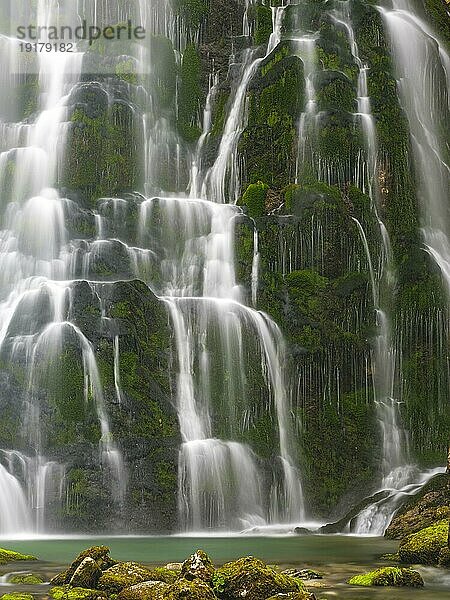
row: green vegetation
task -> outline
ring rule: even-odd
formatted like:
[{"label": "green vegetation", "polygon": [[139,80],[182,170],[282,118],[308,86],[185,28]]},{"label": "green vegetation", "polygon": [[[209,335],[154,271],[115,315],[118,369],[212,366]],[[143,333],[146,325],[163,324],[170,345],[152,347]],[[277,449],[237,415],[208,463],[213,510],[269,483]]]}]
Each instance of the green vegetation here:
[{"label": "green vegetation", "polygon": [[0,548],[0,564],[4,564],[17,561],[26,561],[37,560],[35,556],[29,555],[25,555],[21,553],[13,551],[8,549]]}]

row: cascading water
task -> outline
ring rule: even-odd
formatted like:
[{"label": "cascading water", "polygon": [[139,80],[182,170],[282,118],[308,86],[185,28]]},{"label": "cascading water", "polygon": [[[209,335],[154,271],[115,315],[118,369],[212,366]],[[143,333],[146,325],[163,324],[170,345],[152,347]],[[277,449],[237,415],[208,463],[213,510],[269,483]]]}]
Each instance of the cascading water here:
[{"label": "cascading water", "polygon": [[[39,90],[38,116],[33,122],[5,123],[0,178],[3,190],[8,171],[13,163],[14,176],[9,193],[4,195],[3,229],[0,241],[1,287],[0,320],[0,351],[4,359],[20,365],[25,370],[28,386],[24,400],[23,434],[35,456],[27,456],[15,451],[3,450],[4,462],[1,466],[2,480],[2,495],[8,502],[7,522],[1,524],[0,533],[42,531],[46,525],[45,508],[53,495],[63,498],[64,466],[46,458],[42,453],[40,395],[50,379],[61,354],[67,336],[75,338],[81,354],[85,384],[84,395],[87,403],[93,398],[101,431],[99,461],[111,473],[113,491],[119,504],[124,498],[124,472],[120,453],[113,442],[103,400],[100,379],[93,349],[84,335],[70,320],[70,283],[52,283],[51,279],[63,280],[70,277],[71,260],[65,223],[66,202],[52,187],[57,180],[66,142],[69,94],[80,78],[83,53],[75,52],[46,52],[38,54],[37,71]],[[73,6],[55,3],[51,0],[39,0],[36,7],[35,24],[44,29],[56,23],[61,15],[77,23],[77,16]],[[27,12],[20,2],[16,5],[17,14],[11,15],[12,23],[25,23]],[[18,40],[2,38],[12,60],[17,54]],[[48,311],[48,319],[40,324],[39,311],[45,306]]]},{"label": "cascading water", "polygon": [[[450,59],[444,46],[423,20],[417,16],[413,2],[409,0],[394,0],[392,9],[379,8],[389,33],[397,72],[399,93],[409,122],[416,170],[421,175],[418,179],[418,195],[422,208],[423,235],[426,248],[441,270],[447,289],[450,290],[450,242],[450,215],[448,205],[448,192],[450,185],[450,168],[448,162],[445,138],[439,124],[448,122],[448,93],[450,78]],[[415,85],[417,81],[422,82],[420,86]]]}]

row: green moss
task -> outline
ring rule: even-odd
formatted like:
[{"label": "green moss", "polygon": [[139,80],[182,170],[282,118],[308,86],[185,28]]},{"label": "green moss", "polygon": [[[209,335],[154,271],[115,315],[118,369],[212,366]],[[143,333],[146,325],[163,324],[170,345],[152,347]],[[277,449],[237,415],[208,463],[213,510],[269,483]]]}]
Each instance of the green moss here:
[{"label": "green moss", "polygon": [[[61,185],[77,190],[85,195],[87,202],[92,204],[99,197],[111,196],[137,187],[138,173],[138,163],[135,153],[135,145],[133,141],[133,114],[131,108],[124,103],[114,103],[110,107],[103,105],[99,91],[94,89],[90,95],[88,91],[83,98],[88,104],[89,109],[77,108],[71,116],[72,126],[68,137],[65,164]],[[93,110],[94,105],[96,112],[95,117]]]},{"label": "green moss", "polygon": [[102,600],[107,598],[105,592],[97,590],[81,588],[77,587],[72,588],[68,586],[58,586],[50,589],[48,594],[55,600]]},{"label": "green moss", "polygon": [[98,582],[98,588],[102,590],[106,590],[109,594],[118,592],[124,588],[150,580],[156,580],[162,573],[160,569],[158,574],[138,563],[131,562],[121,562],[116,564],[104,571]]},{"label": "green moss", "polygon": [[261,181],[258,181],[257,183],[249,185],[243,195],[240,204],[246,206],[247,208],[248,215],[253,218],[259,217],[263,215],[265,211],[266,199],[269,186]]},{"label": "green moss", "polygon": [[412,587],[421,587],[424,585],[423,580],[419,573],[415,570],[396,567],[384,567],[362,575],[358,575],[351,578],[348,583],[352,585],[365,586],[392,586],[401,587],[405,586]]},{"label": "green moss", "polygon": [[268,41],[272,32],[272,13],[270,7],[257,4],[250,7],[248,18],[253,25],[253,43],[256,45],[266,44]]},{"label": "green moss", "polygon": [[24,561],[37,560],[37,558],[31,555],[25,555],[21,553],[13,551],[8,549],[0,548],[0,564],[4,564],[6,563],[18,561]]},{"label": "green moss", "polygon": [[426,564],[437,564],[439,559],[439,555],[442,548],[447,546],[449,528],[449,524],[448,520],[443,520],[435,524],[409,536],[402,541],[399,547],[398,554],[400,562]]},{"label": "green moss", "polygon": [[164,598],[168,600],[183,600],[187,598],[190,600],[216,600],[216,597],[210,587],[205,583],[198,579],[192,581],[188,581],[184,579],[180,579],[176,581],[166,590]]}]

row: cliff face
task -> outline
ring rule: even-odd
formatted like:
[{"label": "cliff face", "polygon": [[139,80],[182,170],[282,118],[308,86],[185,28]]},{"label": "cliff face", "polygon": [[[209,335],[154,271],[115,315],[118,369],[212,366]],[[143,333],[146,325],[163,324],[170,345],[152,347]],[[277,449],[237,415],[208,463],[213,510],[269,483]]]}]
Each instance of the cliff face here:
[{"label": "cliff face", "polygon": [[[42,379],[33,382],[43,421],[40,444],[47,459],[65,464],[66,501],[51,500],[56,528],[170,531],[178,528],[178,454],[181,438],[175,403],[177,374],[180,368],[173,325],[166,301],[158,296],[166,242],[161,227],[165,217],[155,209],[149,223],[142,218],[143,196],[184,192],[193,177],[190,167],[202,129],[205,106],[211,117],[197,160],[204,173],[215,164],[226,132],[227,122],[248,69],[255,63],[243,93],[238,135],[231,159],[237,167],[239,184],[235,186],[232,168],[225,175],[225,197],[243,209],[234,229],[234,259],[237,278],[248,304],[268,314],[280,328],[286,342],[289,411],[295,433],[295,451],[309,513],[319,517],[340,513],[377,489],[384,454],[379,403],[394,397],[402,436],[409,439],[408,460],[424,467],[440,464],[446,455],[449,429],[448,301],[439,268],[423,247],[421,232],[423,222],[417,190],[423,174],[415,168],[408,121],[399,95],[390,43],[380,11],[370,2],[331,3],[314,0],[290,5],[280,12],[260,2],[174,0],[172,23],[181,32],[178,36],[157,30],[150,41],[157,60],[144,77],[131,71],[125,56],[110,74],[92,76],[86,72],[69,96],[69,132],[56,187],[66,199],[66,227],[75,249],[71,275],[69,319],[94,349],[112,440],[123,456],[124,497],[111,494],[112,471],[99,470],[99,446],[106,444],[92,390],[86,391],[85,358],[79,336],[68,332],[60,349],[47,364]],[[5,357],[2,361],[0,446],[31,454],[33,448],[21,431],[22,405],[16,398],[28,401],[29,383],[25,365]],[[237,413],[250,405],[257,415],[251,428],[235,435],[253,448],[265,474],[275,452],[277,426],[274,407],[269,407],[263,374],[245,370],[252,398],[236,399]],[[448,42],[447,10],[440,0],[426,0],[418,13]],[[31,76],[17,91],[23,117],[33,114],[36,83]],[[38,320],[22,334],[35,334],[51,322],[49,300],[43,298]],[[361,100],[362,67],[370,100],[370,123]],[[220,405],[222,378],[210,381],[212,400]],[[231,429],[218,409],[214,424],[224,437]],[[145,123],[150,131],[155,154],[145,156]],[[137,253],[146,235],[152,235],[154,252]],[[98,243],[97,215],[102,217],[108,243]],[[92,72],[105,55],[100,46],[93,51]],[[277,44],[266,53],[274,22],[278,28]],[[380,318],[389,320],[385,342],[380,337]],[[380,343],[388,343],[382,367],[377,359]],[[255,239],[258,245],[258,280],[255,284]],[[234,358],[223,366],[245,369]],[[248,340],[246,355],[257,351]],[[386,378],[392,380],[389,391],[383,390]],[[8,336],[18,335],[11,323]]]}]

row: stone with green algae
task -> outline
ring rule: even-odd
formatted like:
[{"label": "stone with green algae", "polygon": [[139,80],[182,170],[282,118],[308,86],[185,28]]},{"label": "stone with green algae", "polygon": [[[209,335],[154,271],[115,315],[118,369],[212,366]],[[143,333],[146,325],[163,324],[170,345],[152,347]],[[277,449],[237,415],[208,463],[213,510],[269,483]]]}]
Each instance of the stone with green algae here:
[{"label": "stone with green algae", "polygon": [[108,546],[92,546],[79,553],[68,569],[58,574],[51,579],[50,583],[59,586],[70,582],[74,574],[78,568],[87,557],[93,559],[101,570],[106,570],[117,562],[112,559],[109,554],[110,550]]},{"label": "stone with green algae", "polygon": [[0,548],[0,564],[3,564],[16,561],[20,561],[37,560],[36,556],[27,555],[14,551],[8,549]]},{"label": "stone with green algae", "polygon": [[423,580],[419,572],[412,569],[397,567],[384,567],[373,571],[352,577],[348,582],[350,585],[367,586],[385,586],[408,587],[422,587],[424,584]]},{"label": "stone with green algae", "polygon": [[40,576],[29,573],[30,574],[18,574],[11,576],[8,580],[8,584],[18,584],[35,585],[44,583],[44,580]]},{"label": "stone with green algae", "polygon": [[243,597],[247,600],[263,600],[280,593],[300,592],[305,591],[302,582],[288,575],[278,573],[259,559],[249,556],[225,564],[215,572],[213,579],[213,588],[223,600],[232,600]]},{"label": "stone with green algae", "polygon": [[447,547],[449,524],[448,520],[443,520],[433,525],[425,528],[416,533],[410,535],[401,541],[398,551],[399,561],[404,563],[433,564],[438,564],[441,549]]},{"label": "stone with green algae", "polygon": [[108,597],[105,592],[99,590],[65,586],[58,586],[50,589],[49,594],[55,600],[104,600]]}]

